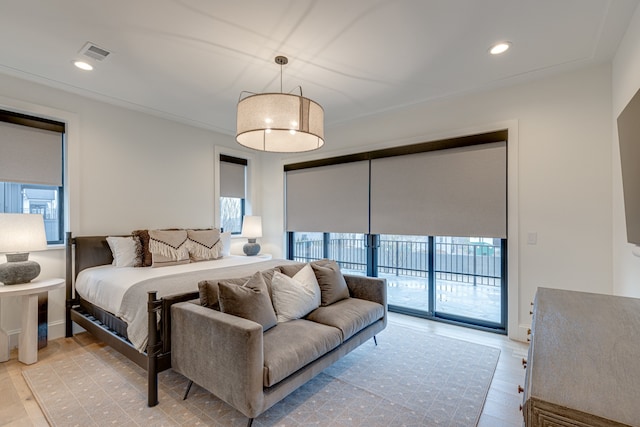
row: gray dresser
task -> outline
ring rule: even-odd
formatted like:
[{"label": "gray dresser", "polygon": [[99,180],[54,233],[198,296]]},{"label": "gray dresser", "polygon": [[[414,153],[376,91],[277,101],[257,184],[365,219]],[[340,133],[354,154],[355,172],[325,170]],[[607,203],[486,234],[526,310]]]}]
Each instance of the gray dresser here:
[{"label": "gray dresser", "polygon": [[630,298],[544,288],[538,288],[534,304],[532,332],[524,391],[524,417],[526,427],[581,426],[640,426],[640,299]]}]

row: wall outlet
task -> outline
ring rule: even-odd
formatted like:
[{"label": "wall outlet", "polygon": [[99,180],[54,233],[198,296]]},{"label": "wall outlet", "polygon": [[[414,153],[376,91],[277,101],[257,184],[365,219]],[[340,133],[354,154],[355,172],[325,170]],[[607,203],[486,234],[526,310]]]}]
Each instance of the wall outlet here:
[{"label": "wall outlet", "polygon": [[527,243],[530,245],[536,245],[537,243],[537,232],[529,232],[527,236]]}]

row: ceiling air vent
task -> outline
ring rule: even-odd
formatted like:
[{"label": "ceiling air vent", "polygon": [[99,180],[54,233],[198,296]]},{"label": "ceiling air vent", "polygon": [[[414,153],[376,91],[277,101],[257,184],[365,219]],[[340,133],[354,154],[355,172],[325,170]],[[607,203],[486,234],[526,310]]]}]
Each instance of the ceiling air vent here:
[{"label": "ceiling air vent", "polygon": [[79,53],[87,57],[97,61],[102,61],[108,57],[111,53],[111,52],[94,44],[88,41],[81,49]]}]

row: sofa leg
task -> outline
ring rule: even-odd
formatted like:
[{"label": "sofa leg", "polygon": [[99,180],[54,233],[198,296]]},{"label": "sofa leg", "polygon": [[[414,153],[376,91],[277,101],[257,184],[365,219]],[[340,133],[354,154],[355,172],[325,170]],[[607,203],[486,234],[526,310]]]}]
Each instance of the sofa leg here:
[{"label": "sofa leg", "polygon": [[251,427],[254,419],[253,418],[249,418],[251,419],[248,419],[247,427]]},{"label": "sofa leg", "polygon": [[188,384],[185,392],[183,398],[183,400],[186,400],[187,397],[193,384],[193,381],[190,380]]},{"label": "sofa leg", "polygon": [[376,346],[378,345],[376,336],[374,334],[373,338],[375,346]]}]

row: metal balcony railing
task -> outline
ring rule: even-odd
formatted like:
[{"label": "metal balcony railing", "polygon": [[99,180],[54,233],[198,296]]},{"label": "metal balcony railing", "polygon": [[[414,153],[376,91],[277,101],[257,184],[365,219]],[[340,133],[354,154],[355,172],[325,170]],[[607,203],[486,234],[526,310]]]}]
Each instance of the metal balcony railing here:
[{"label": "metal balcony railing", "polygon": [[[437,279],[477,285],[501,286],[501,247],[484,243],[435,243],[435,273]],[[378,251],[378,273],[382,275],[392,275],[406,277],[427,278],[429,273],[428,268],[429,262],[428,258],[429,250],[427,242],[403,240],[387,240],[381,239]],[[328,255],[340,264],[341,268],[365,274],[366,270],[366,249],[364,239],[329,239]],[[307,262],[323,258],[323,240],[306,240],[294,242],[294,260]]]}]

